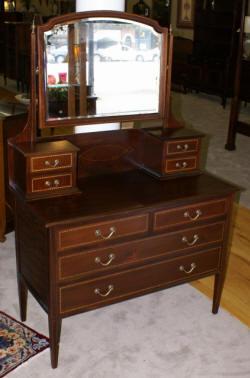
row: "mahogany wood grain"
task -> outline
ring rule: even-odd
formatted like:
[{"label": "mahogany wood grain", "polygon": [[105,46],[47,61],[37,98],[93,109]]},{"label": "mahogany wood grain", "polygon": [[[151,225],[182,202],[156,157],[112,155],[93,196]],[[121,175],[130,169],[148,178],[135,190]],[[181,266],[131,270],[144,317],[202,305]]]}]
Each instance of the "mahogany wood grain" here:
[{"label": "mahogany wood grain", "polygon": [[[128,217],[120,219],[115,219],[103,222],[92,223],[87,225],[82,225],[72,226],[70,225],[65,228],[58,230],[56,234],[56,243],[58,252],[67,249],[82,246],[95,244],[99,243],[103,243],[107,240],[115,240],[127,236],[138,235],[143,234],[147,232],[149,227],[148,222],[149,215],[147,213],[140,215],[136,215],[132,217]],[[97,230],[100,234],[96,235]]]},{"label": "mahogany wood grain", "polygon": [[154,217],[154,222],[153,226],[155,230],[161,230],[180,225],[187,225],[191,223],[192,225],[198,222],[211,219],[215,217],[224,217],[226,213],[227,209],[227,203],[225,199],[221,200],[198,203],[194,205],[190,205],[173,209],[163,210],[155,212]]},{"label": "mahogany wood grain", "polygon": [[[72,279],[79,278],[88,275],[103,274],[118,267],[123,268],[129,265],[136,264],[149,261],[156,258],[166,258],[170,254],[180,255],[184,252],[198,250],[205,247],[211,247],[211,244],[220,244],[224,236],[224,222],[220,222],[189,229],[183,229],[180,231],[170,232],[164,235],[152,236],[138,240],[117,244],[113,243],[110,247],[103,248],[83,250],[79,252],[72,253],[72,251],[68,254],[58,257],[58,274],[59,280]],[[181,238],[186,237],[188,241],[192,241],[195,234],[197,234],[199,238],[197,242],[190,246],[187,242],[183,242]]]},{"label": "mahogany wood grain", "polygon": [[[145,266],[132,269],[105,277],[63,286],[59,290],[60,313],[64,315],[98,307],[126,299],[172,285],[176,284],[180,281],[184,281],[192,279],[196,276],[214,273],[219,268],[220,254],[217,248],[203,252],[199,252],[186,257],[177,258],[163,262],[159,262]],[[190,274],[180,269],[181,265],[188,272],[192,263],[196,263],[196,267]],[[114,289],[105,297],[95,293],[95,289],[99,289],[101,294],[105,295],[109,290],[111,284]]]}]

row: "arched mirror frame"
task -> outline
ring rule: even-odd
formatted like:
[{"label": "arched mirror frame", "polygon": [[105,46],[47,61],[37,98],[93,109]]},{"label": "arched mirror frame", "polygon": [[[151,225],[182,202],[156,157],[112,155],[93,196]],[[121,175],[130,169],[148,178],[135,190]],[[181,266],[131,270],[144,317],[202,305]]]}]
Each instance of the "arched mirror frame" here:
[{"label": "arched mirror frame", "polygon": [[[38,66],[38,115],[39,128],[45,128],[84,125],[112,122],[131,121],[146,119],[167,119],[169,116],[169,103],[170,85],[171,79],[167,75],[171,76],[170,65],[168,61],[170,56],[168,34],[168,29],[160,26],[155,20],[124,12],[108,11],[93,11],[89,12],[85,12],[73,13],[53,18],[47,23],[37,27]],[[162,35],[161,54],[160,58],[159,103],[159,113],[143,114],[123,115],[99,117],[80,117],[50,120],[46,120],[46,101],[45,92],[44,51],[45,47],[44,40],[44,33],[48,31],[58,24],[68,24],[74,21],[78,21],[82,19],[95,18],[111,18],[132,21],[145,25],[151,26],[156,32]]]}]

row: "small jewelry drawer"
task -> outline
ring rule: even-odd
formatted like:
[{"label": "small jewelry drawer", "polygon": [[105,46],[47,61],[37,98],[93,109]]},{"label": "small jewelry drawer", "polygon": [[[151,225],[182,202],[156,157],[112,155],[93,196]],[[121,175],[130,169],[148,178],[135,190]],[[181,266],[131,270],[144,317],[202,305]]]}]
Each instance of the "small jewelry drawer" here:
[{"label": "small jewelry drawer", "polygon": [[167,159],[165,169],[166,173],[182,172],[192,170],[194,170],[198,168],[198,157],[196,156],[192,156],[194,157],[189,157],[174,159]]},{"label": "small jewelry drawer", "polygon": [[220,248],[216,248],[205,251],[191,254],[187,256],[159,262],[114,274],[97,279],[85,281],[64,286],[59,288],[59,292],[60,314],[66,314],[72,312],[82,311],[133,297],[137,295],[149,292],[159,288],[163,288],[175,283],[192,279],[204,274],[210,274],[219,268],[220,258]]},{"label": "small jewelry drawer", "polygon": [[203,220],[226,215],[225,214],[227,209],[227,202],[224,198],[223,200],[212,201],[200,203],[193,205],[186,206],[173,209],[164,210],[158,211],[154,213],[153,228],[155,230],[167,229],[167,228],[180,225],[189,224]]},{"label": "small jewelry drawer", "polygon": [[191,153],[198,152],[199,146],[199,139],[187,139],[183,140],[173,141],[167,142],[166,151],[167,155],[173,155],[187,153]]},{"label": "small jewelry drawer", "polygon": [[170,233],[163,235],[145,238],[127,243],[117,244],[115,246],[76,253],[71,254],[64,256],[60,256],[58,260],[58,274],[59,280],[74,279],[80,277],[89,273],[94,274],[97,272],[106,271],[119,266],[124,266],[133,263],[140,262],[172,253],[179,252],[192,248],[204,247],[212,243],[219,243],[223,240],[224,227],[224,223],[220,222],[212,225],[188,229]]},{"label": "small jewelry drawer", "polygon": [[70,172],[69,174],[57,175],[50,176],[36,177],[32,177],[31,180],[31,193],[50,191],[61,189],[70,188],[72,187],[72,175]]},{"label": "small jewelry drawer", "polygon": [[116,219],[103,222],[85,225],[80,225],[72,227],[66,228],[56,231],[56,247],[57,251],[61,251],[76,247],[95,244],[109,240],[114,240],[122,237],[142,234],[148,231],[148,222],[149,214],[143,214],[130,217],[120,219]]},{"label": "small jewelry drawer", "polygon": [[30,160],[30,169],[31,173],[42,172],[50,171],[52,170],[59,169],[72,168],[72,153],[67,153],[65,154],[50,155],[35,157],[31,157]]}]

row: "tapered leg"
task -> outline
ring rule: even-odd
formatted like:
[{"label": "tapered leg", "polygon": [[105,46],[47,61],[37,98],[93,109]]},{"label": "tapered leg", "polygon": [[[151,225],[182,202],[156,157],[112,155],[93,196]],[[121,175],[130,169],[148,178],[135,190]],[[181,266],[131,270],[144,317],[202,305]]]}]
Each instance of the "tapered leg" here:
[{"label": "tapered leg", "polygon": [[224,284],[225,274],[220,273],[215,275],[214,290],[213,300],[212,313],[216,314],[218,311],[220,304],[221,297]]},{"label": "tapered leg", "polygon": [[18,280],[18,290],[19,300],[20,312],[20,316],[22,321],[26,321],[27,313],[27,301],[28,291],[26,286],[20,278],[18,276],[17,282]]},{"label": "tapered leg", "polygon": [[56,368],[58,364],[59,344],[60,340],[61,328],[61,323],[62,323],[61,319],[53,319],[50,315],[49,317],[49,326],[50,342],[51,362],[51,364],[52,368]]}]

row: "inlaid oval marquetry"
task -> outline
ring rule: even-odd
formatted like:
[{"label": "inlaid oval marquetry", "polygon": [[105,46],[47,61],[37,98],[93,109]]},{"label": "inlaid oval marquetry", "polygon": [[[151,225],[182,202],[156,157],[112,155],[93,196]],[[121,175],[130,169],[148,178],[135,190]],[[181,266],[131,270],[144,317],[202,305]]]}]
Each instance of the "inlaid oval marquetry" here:
[{"label": "inlaid oval marquetry", "polygon": [[88,149],[82,152],[79,159],[94,162],[101,161],[105,162],[106,161],[118,160],[119,159],[124,155],[132,151],[132,148],[124,148],[124,146],[115,144],[108,144],[100,146],[95,146]]}]

